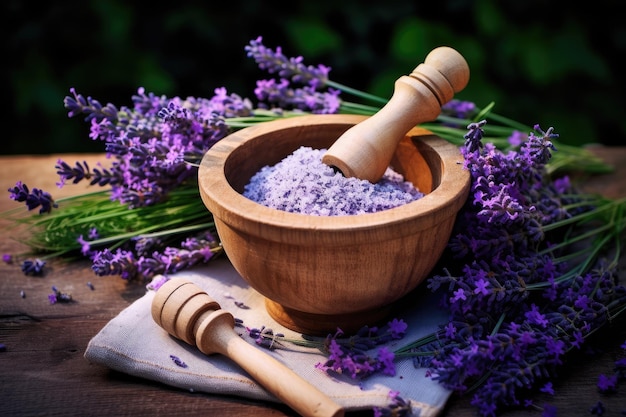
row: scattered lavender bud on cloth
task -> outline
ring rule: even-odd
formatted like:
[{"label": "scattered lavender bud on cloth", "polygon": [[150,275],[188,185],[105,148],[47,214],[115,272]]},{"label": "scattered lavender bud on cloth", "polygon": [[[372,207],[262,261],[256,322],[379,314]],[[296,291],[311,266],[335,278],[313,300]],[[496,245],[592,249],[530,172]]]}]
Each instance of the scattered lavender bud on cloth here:
[{"label": "scattered lavender bud on cloth", "polygon": [[183,368],[187,368],[188,366],[187,364],[178,357],[174,355],[170,355],[170,357],[174,363],[178,366]]}]

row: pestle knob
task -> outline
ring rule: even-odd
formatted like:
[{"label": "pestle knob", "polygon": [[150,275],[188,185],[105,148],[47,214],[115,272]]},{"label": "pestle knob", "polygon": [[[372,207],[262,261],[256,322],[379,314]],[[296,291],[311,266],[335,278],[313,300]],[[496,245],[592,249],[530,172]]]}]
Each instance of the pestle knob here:
[{"label": "pestle knob", "polygon": [[155,322],[173,336],[197,347],[204,354],[218,353],[228,357],[240,366],[272,394],[303,416],[318,417],[341,417],[345,414],[343,408],[277,360],[246,342],[234,330],[234,317],[228,312],[221,309],[218,303],[211,299],[209,295],[193,283],[182,278],[172,278],[159,288],[152,302],[151,313]]},{"label": "pestle knob", "polygon": [[389,165],[398,144],[410,129],[420,123],[435,120],[441,111],[441,106],[451,100],[455,94],[465,88],[469,80],[469,68],[465,59],[455,50],[449,47],[439,47],[430,52],[423,63],[417,66],[409,76],[402,76],[395,82],[393,95],[386,105],[374,115],[349,129],[327,150],[322,159],[324,163],[337,169],[346,177],[355,177],[375,183],[380,179]]}]

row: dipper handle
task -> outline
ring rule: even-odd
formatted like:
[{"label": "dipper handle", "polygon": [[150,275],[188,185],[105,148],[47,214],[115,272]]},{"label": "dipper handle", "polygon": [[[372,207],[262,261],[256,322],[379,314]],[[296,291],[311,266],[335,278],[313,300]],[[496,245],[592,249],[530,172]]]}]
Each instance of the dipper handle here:
[{"label": "dipper handle", "polygon": [[277,360],[244,341],[234,330],[234,317],[228,312],[221,309],[218,303],[211,299],[207,293],[191,282],[182,278],[173,278],[160,287],[152,302],[151,313],[155,322],[173,336],[197,347],[203,354],[219,353],[228,357],[240,366],[270,392],[301,415],[308,417],[344,417],[344,410],[327,396]]},{"label": "dipper handle", "polygon": [[469,80],[469,67],[462,55],[450,47],[438,47],[428,54],[423,64],[418,65],[409,76],[402,76],[395,82],[393,95],[386,105],[374,115],[346,131],[327,151],[322,159],[324,163],[337,169],[346,177],[355,177],[375,183],[381,178],[389,164],[399,142],[411,128],[420,123],[435,120],[441,111],[441,106],[452,99],[453,95],[465,88]]}]

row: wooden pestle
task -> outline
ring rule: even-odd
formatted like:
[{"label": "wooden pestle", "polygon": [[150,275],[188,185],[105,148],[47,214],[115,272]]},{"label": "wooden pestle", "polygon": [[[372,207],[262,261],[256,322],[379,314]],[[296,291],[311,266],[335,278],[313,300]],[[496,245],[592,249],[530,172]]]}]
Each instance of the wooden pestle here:
[{"label": "wooden pestle", "polygon": [[418,65],[409,76],[402,76],[395,83],[393,95],[384,107],[371,117],[352,127],[339,137],[327,151],[321,160],[326,164],[333,167],[347,177],[355,177],[375,183],[380,179],[389,165],[398,144],[410,129],[420,123],[435,120],[441,111],[441,106],[452,99],[453,95],[465,88],[469,80],[469,67],[463,56],[450,47],[440,47],[430,51],[423,64]]},{"label": "wooden pestle", "polygon": [[303,416],[320,417],[341,417],[345,414],[343,408],[277,360],[246,342],[234,330],[234,318],[197,285],[183,278],[173,278],[162,285],[156,293],[152,303],[151,314],[156,323],[173,336],[197,347],[203,353],[208,355],[218,353],[228,357],[239,365],[272,394]]}]

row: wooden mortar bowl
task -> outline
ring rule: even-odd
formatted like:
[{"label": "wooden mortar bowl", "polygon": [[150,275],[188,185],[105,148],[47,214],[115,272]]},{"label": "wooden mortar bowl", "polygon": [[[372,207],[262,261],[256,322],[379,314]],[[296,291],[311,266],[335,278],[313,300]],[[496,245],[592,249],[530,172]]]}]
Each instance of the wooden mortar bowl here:
[{"label": "wooden mortar bowl", "polygon": [[427,195],[420,199],[398,207],[375,213],[340,216],[320,216],[292,213],[266,207],[243,196],[244,187],[263,166],[276,164],[301,146],[325,150],[346,130],[367,117],[354,115],[311,115],[275,120],[240,130],[219,141],[205,154],[199,169],[199,187],[202,200],[213,216],[223,248],[235,269],[251,286],[266,298],[266,310],[278,322],[286,327],[306,334],[321,335],[335,332],[338,327],[347,332],[354,331],[364,325],[374,325],[387,317],[391,304],[417,287],[429,274],[447,245],[456,216],[468,196],[470,181],[469,171],[463,168],[463,158],[458,147],[424,129],[414,128],[400,142],[390,165]]}]

